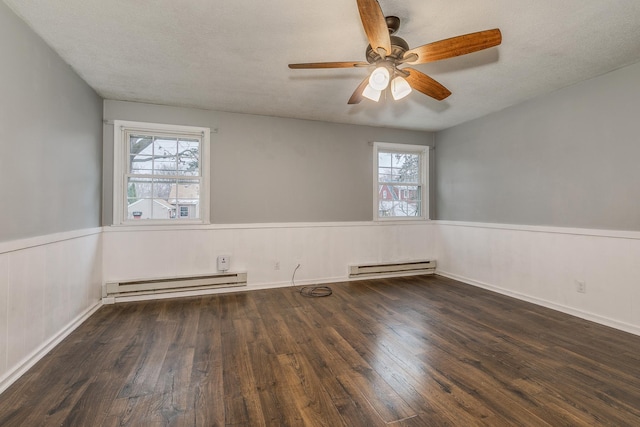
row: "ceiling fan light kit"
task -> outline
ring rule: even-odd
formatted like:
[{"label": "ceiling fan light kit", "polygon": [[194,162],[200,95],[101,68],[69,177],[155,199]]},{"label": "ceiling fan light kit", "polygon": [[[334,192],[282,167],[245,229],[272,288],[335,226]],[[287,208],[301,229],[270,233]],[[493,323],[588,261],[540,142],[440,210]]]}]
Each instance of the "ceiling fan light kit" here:
[{"label": "ceiling fan light kit", "polygon": [[390,78],[390,73],[388,69],[384,66],[379,66],[372,72],[369,78],[369,85],[374,89],[381,91],[387,88],[389,84]]},{"label": "ceiling fan light kit", "polygon": [[370,66],[375,68],[367,78],[360,83],[349,100],[348,104],[358,104],[364,97],[378,102],[382,92],[389,87],[395,101],[407,96],[414,89],[437,100],[445,99],[452,93],[437,81],[413,68],[399,68],[407,64],[421,64],[456,57],[500,45],[503,38],[499,29],[487,30],[455,37],[427,44],[411,49],[405,40],[393,35],[400,27],[400,19],[395,16],[384,16],[377,0],[356,0],[361,19],[369,44],[366,50],[366,62],[353,61],[349,62],[329,62],[289,64],[289,68],[297,69],[345,68]]},{"label": "ceiling fan light kit", "polygon": [[376,102],[378,102],[380,98],[382,91],[383,90],[378,90],[373,88],[369,83],[364,89],[362,93],[362,96],[366,97],[366,98]]},{"label": "ceiling fan light kit", "polygon": [[409,95],[412,91],[412,89],[408,82],[402,76],[397,76],[392,80],[391,85],[391,92],[394,100],[399,100]]}]

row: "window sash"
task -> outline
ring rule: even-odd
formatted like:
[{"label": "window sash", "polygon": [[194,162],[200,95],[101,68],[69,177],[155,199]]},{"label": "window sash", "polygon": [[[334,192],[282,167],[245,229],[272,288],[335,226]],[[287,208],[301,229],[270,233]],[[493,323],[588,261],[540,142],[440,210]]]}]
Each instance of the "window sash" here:
[{"label": "window sash", "polygon": [[[186,223],[209,223],[208,210],[208,148],[211,130],[204,128],[120,121],[116,120],[114,124],[114,192],[113,223],[117,225],[150,224],[156,225]],[[155,209],[162,210],[162,215],[145,214],[146,219],[134,218],[128,202],[135,199],[151,205],[146,210],[151,212]],[[150,183],[146,193],[131,196],[129,192],[130,184],[143,184],[145,180],[158,185],[175,185],[174,189],[169,190],[165,187],[160,194]],[[132,151],[132,137],[151,137],[150,150],[146,147],[138,153]],[[149,157],[149,165],[138,169],[134,168],[131,160],[137,156]],[[182,183],[195,186],[181,198],[179,188]],[[180,217],[180,205],[191,205],[188,217]],[[173,161],[156,163],[157,158],[167,156]],[[181,153],[197,149],[197,154],[181,156]],[[160,146],[166,151],[159,156],[154,150]],[[156,141],[170,140],[164,146],[160,143],[156,146]],[[165,197],[167,191],[173,191],[169,198]],[[196,166],[189,165],[190,161],[198,162]],[[168,169],[164,170],[162,164],[169,164]],[[171,143],[175,143],[175,149],[171,148]],[[170,204],[172,196],[175,203]]]},{"label": "window sash", "polygon": [[[428,219],[428,146],[385,143],[374,143],[374,216],[374,220],[421,220]],[[416,173],[403,178],[399,177],[402,165],[392,158],[397,154],[417,155]],[[390,158],[381,160],[381,154],[388,154]]]}]

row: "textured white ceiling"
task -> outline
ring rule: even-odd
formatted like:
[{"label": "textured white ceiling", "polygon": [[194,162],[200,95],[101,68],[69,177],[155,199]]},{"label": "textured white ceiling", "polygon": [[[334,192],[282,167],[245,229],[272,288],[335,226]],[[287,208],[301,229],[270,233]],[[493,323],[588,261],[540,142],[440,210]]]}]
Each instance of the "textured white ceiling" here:
[{"label": "textured white ceiling", "polygon": [[440,130],[504,108],[536,96],[640,61],[640,0],[547,0],[525,1],[501,0],[378,0],[385,15],[398,15],[402,22],[397,35],[405,39],[411,47],[480,30],[501,28],[504,43],[497,47],[453,59],[415,66],[444,84],[454,94],[440,103],[415,91],[402,101],[382,100],[378,103],[367,100],[353,107],[346,102],[368,69],[289,70],[287,63],[363,60],[367,41],[354,0],[243,0],[223,1],[201,0],[4,0],[104,98],[276,116],[422,130]]}]

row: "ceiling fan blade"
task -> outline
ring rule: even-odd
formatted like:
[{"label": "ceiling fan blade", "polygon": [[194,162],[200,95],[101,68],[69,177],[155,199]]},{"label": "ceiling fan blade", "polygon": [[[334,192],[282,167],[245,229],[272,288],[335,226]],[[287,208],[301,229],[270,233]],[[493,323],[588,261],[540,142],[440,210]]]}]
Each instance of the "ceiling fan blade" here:
[{"label": "ceiling fan blade", "polygon": [[392,53],[389,31],[384,15],[379,5],[377,0],[357,0],[357,4],[364,29],[369,43],[374,51],[380,53],[379,48],[385,49],[387,55]]},{"label": "ceiling fan blade", "polygon": [[448,97],[451,93],[448,89],[438,82],[425,74],[412,68],[405,68],[401,70],[410,73],[406,78],[407,81],[413,89],[417,90],[428,96],[440,101]]},{"label": "ceiling fan blade", "polygon": [[[500,29],[492,29],[459,36],[427,44],[407,51],[403,57],[405,63],[414,64],[418,64],[437,61],[467,54],[499,45],[502,40]],[[413,59],[412,55],[417,55],[417,58]]]},{"label": "ceiling fan blade", "polygon": [[315,69],[338,68],[342,68],[363,67],[371,65],[367,62],[353,61],[351,62],[328,62],[312,63],[308,63],[288,64],[289,68],[294,69]]},{"label": "ceiling fan blade", "polygon": [[363,92],[369,82],[369,76],[367,76],[358,86],[350,98],[348,102],[348,104],[357,104],[361,102],[363,98]]}]

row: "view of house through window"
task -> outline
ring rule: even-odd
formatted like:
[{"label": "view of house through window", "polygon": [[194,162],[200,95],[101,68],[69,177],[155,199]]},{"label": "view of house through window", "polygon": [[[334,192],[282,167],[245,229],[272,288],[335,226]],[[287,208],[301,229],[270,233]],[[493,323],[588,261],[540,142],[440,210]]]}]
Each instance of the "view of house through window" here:
[{"label": "view of house through window", "polygon": [[[128,219],[170,219],[175,218],[178,211],[180,218],[199,218],[199,162],[200,140],[196,139],[162,137],[146,135],[129,134],[129,172],[127,176],[127,201]],[[134,216],[135,211],[139,215]]]},{"label": "view of house through window", "polygon": [[422,146],[413,146],[386,144],[376,144],[376,178],[377,184],[376,213],[377,219],[390,218],[416,217],[421,218],[427,217],[425,211],[426,178],[426,149]]},{"label": "view of house through window", "polygon": [[125,159],[126,164],[122,166],[122,187],[126,193],[121,196],[124,203],[121,216],[123,221],[165,220],[169,221],[192,220],[202,220],[203,188],[203,179],[202,162],[204,133],[190,132],[173,132],[162,129],[132,128],[123,127],[121,144],[125,146],[121,158]]}]

